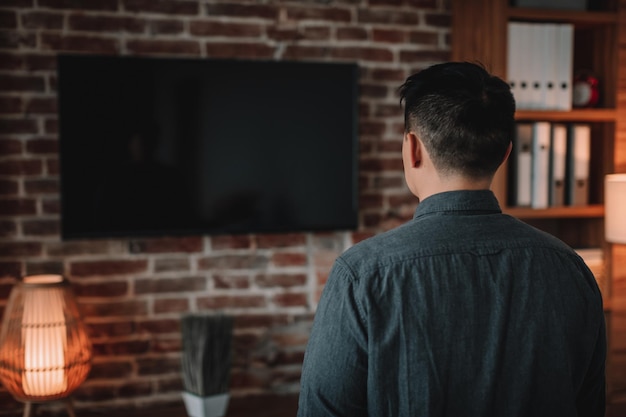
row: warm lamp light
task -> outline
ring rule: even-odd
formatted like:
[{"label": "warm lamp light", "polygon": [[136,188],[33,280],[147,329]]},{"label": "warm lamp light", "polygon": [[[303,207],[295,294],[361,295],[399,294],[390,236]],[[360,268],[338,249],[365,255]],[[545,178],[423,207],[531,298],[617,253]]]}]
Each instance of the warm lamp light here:
[{"label": "warm lamp light", "polygon": [[26,403],[24,417],[29,416],[33,411],[32,403],[66,399],[69,413],[73,417],[74,412],[68,397],[86,378],[91,366],[91,345],[82,324],[76,303],[68,281],[60,275],[34,275],[25,277],[13,288],[9,298],[0,332],[0,379],[4,387],[18,400]]},{"label": "warm lamp light", "polygon": [[626,244],[626,174],[611,174],[605,176],[605,238],[607,242],[615,243]]}]

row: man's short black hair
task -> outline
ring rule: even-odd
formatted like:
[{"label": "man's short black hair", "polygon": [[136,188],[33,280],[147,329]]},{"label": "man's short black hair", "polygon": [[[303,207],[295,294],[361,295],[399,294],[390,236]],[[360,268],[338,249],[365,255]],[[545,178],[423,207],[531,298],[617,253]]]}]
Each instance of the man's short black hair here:
[{"label": "man's short black hair", "polygon": [[504,159],[509,144],[513,139],[515,128],[515,102],[509,86],[505,81],[488,73],[482,65],[466,62],[449,62],[431,66],[409,77],[400,88],[400,96],[405,105],[405,130],[415,132],[424,144],[436,168],[443,174],[458,174],[476,179],[492,176]]}]

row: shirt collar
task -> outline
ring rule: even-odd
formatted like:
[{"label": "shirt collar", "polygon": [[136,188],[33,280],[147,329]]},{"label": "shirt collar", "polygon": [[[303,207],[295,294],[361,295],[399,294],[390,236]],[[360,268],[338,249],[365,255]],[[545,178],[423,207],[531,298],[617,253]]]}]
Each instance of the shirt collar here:
[{"label": "shirt collar", "polygon": [[438,193],[430,196],[419,203],[414,214],[414,218],[421,217],[430,214],[441,214],[445,213],[454,214],[493,214],[502,212],[498,202],[495,196],[491,190],[458,190]]}]

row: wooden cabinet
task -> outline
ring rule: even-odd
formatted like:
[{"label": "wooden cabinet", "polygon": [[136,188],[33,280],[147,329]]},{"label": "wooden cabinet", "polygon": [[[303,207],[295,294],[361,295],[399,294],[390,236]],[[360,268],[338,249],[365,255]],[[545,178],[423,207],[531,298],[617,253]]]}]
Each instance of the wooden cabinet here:
[{"label": "wooden cabinet", "polygon": [[580,122],[591,125],[591,147],[589,204],[585,206],[569,206],[540,209],[507,206],[507,164],[499,170],[494,181],[493,188],[504,211],[557,236],[575,248],[603,248],[608,286],[604,293],[609,337],[608,380],[608,416],[626,415],[626,284],[626,256],[619,256],[623,248],[615,248],[604,241],[604,176],[609,173],[626,171],[626,0],[587,1],[594,4],[593,10],[564,10],[525,8],[510,5],[509,0],[452,0],[451,60],[479,61],[492,73],[507,80],[507,30],[509,22],[569,23],[574,25],[574,69],[588,69],[600,80],[600,103],[594,108],[565,111],[517,110],[516,117],[517,121]]}]

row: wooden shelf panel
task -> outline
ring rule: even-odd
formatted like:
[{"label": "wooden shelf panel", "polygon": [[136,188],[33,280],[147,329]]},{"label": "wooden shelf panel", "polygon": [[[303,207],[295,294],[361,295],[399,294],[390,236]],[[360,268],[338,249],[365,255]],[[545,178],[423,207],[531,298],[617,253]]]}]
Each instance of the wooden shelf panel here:
[{"label": "wooden shelf panel", "polygon": [[604,205],[590,205],[588,206],[575,206],[553,207],[542,209],[536,209],[525,207],[505,207],[502,212],[521,219],[538,219],[561,218],[602,218],[604,215]]},{"label": "wooden shelf panel", "polygon": [[516,111],[515,116],[516,120],[548,121],[559,122],[557,121],[568,122],[613,122],[617,120],[617,111],[613,108],[598,108],[594,109],[576,109],[569,111],[532,110],[520,110]]},{"label": "wooden shelf panel", "polygon": [[543,21],[570,23],[580,26],[594,26],[608,24],[614,24],[618,22],[618,14],[614,12],[575,10],[559,10],[540,8],[528,8],[508,7],[507,12],[508,18],[512,20]]}]

